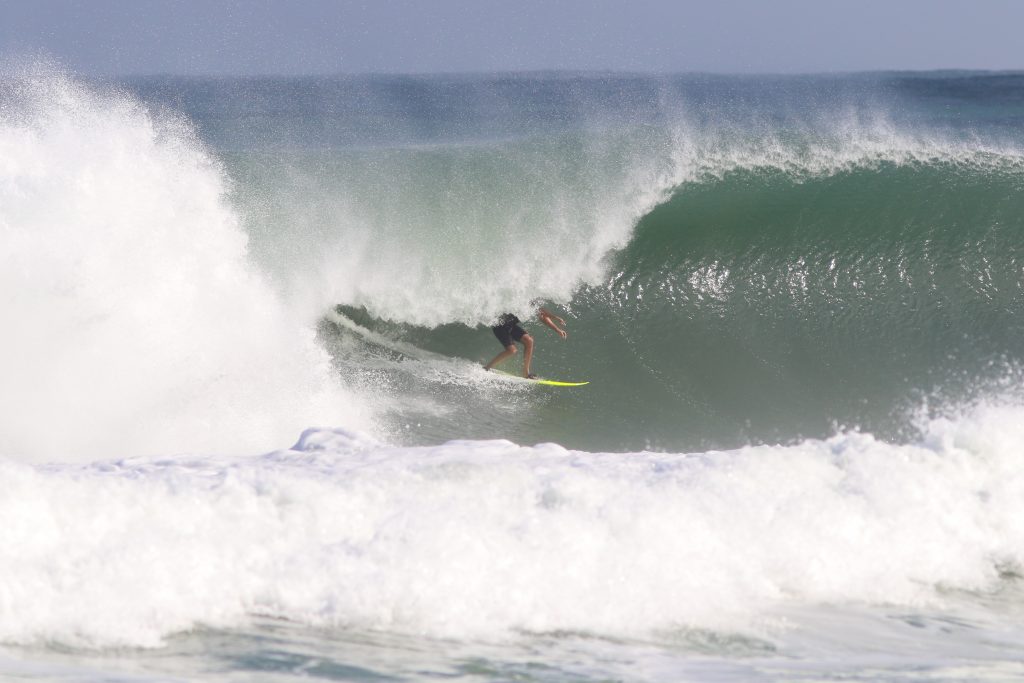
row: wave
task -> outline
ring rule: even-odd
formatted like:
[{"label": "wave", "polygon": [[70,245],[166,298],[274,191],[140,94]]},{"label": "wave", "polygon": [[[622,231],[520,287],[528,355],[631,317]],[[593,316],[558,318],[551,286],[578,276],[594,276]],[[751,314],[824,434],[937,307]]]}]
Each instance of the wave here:
[{"label": "wave", "polygon": [[[676,81],[640,78],[339,80],[152,83],[131,96],[39,73],[5,80],[3,144],[9,150],[3,209],[9,242],[6,290],[27,293],[5,304],[19,331],[5,341],[13,382],[3,398],[14,423],[1,443],[8,453],[130,453],[159,449],[258,451],[311,424],[344,424],[398,439],[506,436],[525,443],[544,439],[596,451],[707,448],[825,435],[852,424],[887,438],[909,438],[907,414],[944,393],[955,406],[1014,376],[1022,354],[1019,265],[1014,256],[1022,172],[1021,145],[1000,126],[978,130],[938,120],[933,109],[888,96],[886,83],[792,81]],[[591,380],[587,395],[564,396],[568,417],[555,423],[524,401],[511,410],[477,408],[500,399],[470,369],[496,352],[484,326],[502,311],[526,314],[539,298],[567,311],[572,342],[563,346],[542,338],[537,360],[542,373]],[[83,417],[43,443],[36,436],[66,413]],[[164,96],[195,116],[189,124],[158,107]],[[401,359],[381,350],[398,343],[417,349]],[[480,421],[450,422],[471,408],[486,413]],[[247,110],[253,133],[229,113]]]}]

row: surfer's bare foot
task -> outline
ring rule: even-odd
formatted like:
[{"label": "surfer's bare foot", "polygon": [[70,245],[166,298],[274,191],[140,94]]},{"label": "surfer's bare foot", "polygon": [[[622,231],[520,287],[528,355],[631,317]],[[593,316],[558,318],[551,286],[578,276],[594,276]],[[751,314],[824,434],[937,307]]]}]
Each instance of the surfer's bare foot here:
[{"label": "surfer's bare foot", "polygon": [[538,376],[532,373],[527,373],[523,376],[528,379],[536,379],[537,377]]}]

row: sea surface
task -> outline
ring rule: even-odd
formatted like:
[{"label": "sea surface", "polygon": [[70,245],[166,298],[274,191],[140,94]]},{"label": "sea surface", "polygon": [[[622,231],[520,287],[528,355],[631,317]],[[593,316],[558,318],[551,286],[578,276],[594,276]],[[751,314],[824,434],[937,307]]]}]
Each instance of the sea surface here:
[{"label": "sea surface", "polygon": [[[49,64],[4,64],[0,77],[0,680],[20,681],[868,681],[1024,680],[1024,73],[958,72],[756,76],[577,73],[231,78],[139,77],[94,81]],[[501,348],[488,327],[504,312],[516,313],[537,341],[532,371],[550,379],[590,381],[583,388],[544,388],[481,369]],[[535,319],[540,304],[566,319],[565,342]],[[521,352],[504,369],[521,371]]]}]

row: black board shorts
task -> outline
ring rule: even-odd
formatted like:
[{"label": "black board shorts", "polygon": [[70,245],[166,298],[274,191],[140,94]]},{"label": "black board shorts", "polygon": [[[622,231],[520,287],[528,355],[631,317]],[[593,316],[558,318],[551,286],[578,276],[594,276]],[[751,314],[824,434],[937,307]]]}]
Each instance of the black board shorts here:
[{"label": "black board shorts", "polygon": [[499,324],[491,328],[493,332],[501,344],[505,347],[511,346],[514,340],[518,343],[527,332],[519,325],[519,320],[515,316],[509,315],[504,315],[499,320]]}]

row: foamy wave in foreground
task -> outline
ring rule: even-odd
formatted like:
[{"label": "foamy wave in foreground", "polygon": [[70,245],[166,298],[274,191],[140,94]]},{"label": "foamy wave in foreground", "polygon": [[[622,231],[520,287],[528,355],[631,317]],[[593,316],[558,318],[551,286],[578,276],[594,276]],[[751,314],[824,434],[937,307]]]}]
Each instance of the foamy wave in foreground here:
[{"label": "foamy wave in foreground", "polygon": [[890,445],[863,434],[843,434],[828,440],[697,454],[608,454],[567,451],[553,444],[524,448],[505,441],[455,441],[433,448],[394,448],[346,431],[309,430],[293,449],[250,459],[140,459],[79,466],[34,467],[10,462],[0,464],[0,523],[6,534],[0,553],[0,640],[19,643],[50,641],[97,646],[159,644],[167,634],[201,625],[233,626],[258,613],[314,625],[460,637],[502,638],[517,632],[573,631],[640,635],[683,627],[748,631],[774,608],[813,604],[942,605],[942,588],[985,592],[1024,562],[1024,422],[1021,407],[980,407],[960,418],[933,421],[918,445]]},{"label": "foamy wave in foreground", "polygon": [[316,346],[309,320],[295,319],[247,258],[247,238],[225,196],[227,185],[222,171],[181,121],[154,116],[131,98],[115,92],[97,93],[51,71],[0,73],[0,313],[5,330],[0,340],[0,455],[33,459],[102,457],[194,451],[247,452],[284,443],[307,424],[343,419],[369,429],[369,418],[333,379],[326,354]]}]

